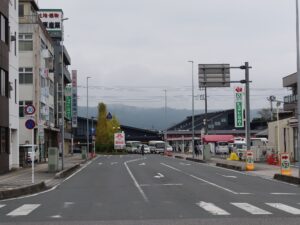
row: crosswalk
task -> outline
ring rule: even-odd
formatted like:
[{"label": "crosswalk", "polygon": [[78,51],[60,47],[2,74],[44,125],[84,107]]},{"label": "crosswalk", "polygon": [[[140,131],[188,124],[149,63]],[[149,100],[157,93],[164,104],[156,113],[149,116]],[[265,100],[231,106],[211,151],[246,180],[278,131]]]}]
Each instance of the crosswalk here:
[{"label": "crosswalk", "polygon": [[[195,204],[201,210],[209,215],[218,216],[228,216],[239,215],[243,211],[250,215],[255,215],[253,216],[260,215],[262,216],[267,215],[273,215],[281,213],[288,215],[293,215],[300,216],[300,203],[291,205],[280,203],[275,203],[267,202],[262,204],[261,203],[259,207],[249,203],[243,202],[231,202],[224,204],[223,202],[221,207],[214,203],[201,201]],[[6,216],[12,218],[27,216],[38,210],[41,206],[41,204],[24,204],[13,209],[12,208],[10,212],[6,212],[3,214],[4,209],[10,207],[5,204],[0,204],[0,216]],[[76,204],[72,202],[68,202],[64,204],[64,208],[67,208],[72,205],[73,206]],[[61,215],[57,216],[58,215],[49,215],[50,218],[61,218]],[[240,211],[235,210],[231,207],[234,207]],[[230,212],[231,209],[234,213]]]},{"label": "crosswalk", "polygon": [[[230,205],[234,206],[239,209],[244,211],[252,215],[269,215],[279,213],[280,211],[289,214],[296,215],[300,215],[300,209],[295,207],[280,203],[264,203],[265,206],[271,208],[275,209],[274,212],[270,212],[270,210],[263,209],[254,205],[248,203],[238,202],[231,202]],[[231,213],[213,203],[200,201],[202,202],[196,203],[196,205],[197,205],[205,211],[211,214],[212,215],[219,215],[227,216],[231,215]]]}]

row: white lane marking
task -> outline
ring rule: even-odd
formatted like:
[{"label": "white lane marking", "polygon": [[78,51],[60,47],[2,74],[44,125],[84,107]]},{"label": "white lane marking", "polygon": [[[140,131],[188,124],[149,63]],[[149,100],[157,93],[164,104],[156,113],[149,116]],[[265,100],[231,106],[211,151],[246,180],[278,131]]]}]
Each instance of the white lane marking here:
[{"label": "white lane marking", "polygon": [[225,175],[217,173],[217,175],[224,176],[222,177],[228,178],[237,179],[237,176],[227,175]]},{"label": "white lane marking", "polygon": [[233,194],[240,194],[236,192],[229,189],[216,184],[203,179],[193,175],[188,175],[191,177],[200,181],[204,182],[220,189],[224,190]]},{"label": "white lane marking", "polygon": [[98,162],[98,165],[102,165],[104,164],[100,162],[99,164]]},{"label": "white lane marking", "polygon": [[268,205],[272,207],[283,211],[294,215],[300,215],[300,209],[296,208],[280,203],[265,203]]},{"label": "white lane marking", "polygon": [[72,202],[64,202],[64,204],[63,208],[68,208],[76,203]]},{"label": "white lane marking", "polygon": [[7,216],[13,216],[11,217],[20,216],[24,216],[28,215],[33,211],[41,205],[39,204],[25,204],[20,207],[7,214]]},{"label": "white lane marking", "polygon": [[269,193],[272,195],[299,195],[296,193]]},{"label": "white lane marking", "polygon": [[147,164],[145,163],[140,163],[139,166],[145,166]]},{"label": "white lane marking", "polygon": [[0,203],[0,208],[2,208],[6,206],[7,205],[1,204]]},{"label": "white lane marking", "polygon": [[54,215],[52,216],[51,217],[51,218],[58,219],[62,218],[62,216],[60,215]]},{"label": "white lane marking", "polygon": [[179,184],[173,183],[169,183],[165,184],[140,184],[141,187],[145,187],[156,186],[183,186],[183,184],[177,183]]},{"label": "white lane marking", "polygon": [[178,164],[185,166],[190,166],[191,164],[181,162]]},{"label": "white lane marking", "polygon": [[222,209],[211,203],[209,203],[201,201],[202,202],[197,203],[197,205],[206,211],[212,214],[213,215],[229,215],[231,214],[226,211]]},{"label": "white lane marking", "polygon": [[147,197],[139,184],[129,168],[127,164],[133,162],[141,160],[143,160],[143,158],[138,158],[140,159],[135,159],[124,162],[124,164],[129,174],[138,190],[144,199],[146,203],[147,202],[149,201]]},{"label": "white lane marking", "polygon": [[164,178],[164,175],[160,173],[157,173],[157,175],[153,177],[160,179],[160,178]]},{"label": "white lane marking", "polygon": [[237,194],[241,195],[251,195],[251,193],[245,192],[241,192]]},{"label": "white lane marking", "polygon": [[111,162],[111,165],[115,165],[119,163],[117,162]]},{"label": "white lane marking", "polygon": [[171,166],[164,163],[159,163],[162,165],[174,170],[179,172],[183,172],[182,171],[176,168]]},{"label": "white lane marking", "polygon": [[256,215],[268,215],[273,214],[267,211],[252,205],[247,203],[230,203],[233,205],[241,209],[246,211],[251,214]]}]

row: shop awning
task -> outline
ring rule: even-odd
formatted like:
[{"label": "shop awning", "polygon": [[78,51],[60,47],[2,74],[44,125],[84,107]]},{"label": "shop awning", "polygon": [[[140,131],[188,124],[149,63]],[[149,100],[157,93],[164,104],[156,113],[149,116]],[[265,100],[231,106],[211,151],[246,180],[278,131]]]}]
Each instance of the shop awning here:
[{"label": "shop awning", "polygon": [[233,142],[234,140],[234,136],[232,135],[205,135],[203,138],[203,142],[209,143],[222,142]]}]

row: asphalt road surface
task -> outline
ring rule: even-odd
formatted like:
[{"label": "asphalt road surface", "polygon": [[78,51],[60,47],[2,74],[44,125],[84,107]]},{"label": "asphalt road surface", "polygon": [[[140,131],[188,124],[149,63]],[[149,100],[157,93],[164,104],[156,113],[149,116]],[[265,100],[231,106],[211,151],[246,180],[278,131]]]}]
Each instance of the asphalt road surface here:
[{"label": "asphalt road surface", "polygon": [[211,166],[157,155],[147,155],[143,157],[139,155],[128,155],[124,156],[100,156],[91,163],[68,178],[60,185],[44,193],[12,200],[0,201],[0,224],[54,224],[75,225],[84,224],[127,225],[131,224],[141,225],[145,224],[172,225],[182,224],[187,225],[229,224],[246,225],[266,224],[279,225],[300,224],[300,192],[298,186],[283,183]]}]

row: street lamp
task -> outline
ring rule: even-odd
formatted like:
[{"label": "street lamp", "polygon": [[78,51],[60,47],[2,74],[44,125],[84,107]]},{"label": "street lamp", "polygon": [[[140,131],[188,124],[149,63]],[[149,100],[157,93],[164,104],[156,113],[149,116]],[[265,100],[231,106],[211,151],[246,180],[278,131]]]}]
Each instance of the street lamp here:
[{"label": "street lamp", "polygon": [[193,136],[195,136],[194,127],[194,77],[193,72],[194,74],[194,68],[193,70],[194,66],[194,61],[187,61],[192,64],[192,147],[193,159],[195,156],[194,141],[195,137]]},{"label": "street lamp", "polygon": [[61,46],[62,50],[61,55],[61,108],[62,106],[61,113],[61,140],[62,146],[61,144],[62,156],[62,171],[64,168],[64,106],[65,108],[64,103],[64,47],[63,43],[64,39],[63,27],[63,23],[64,21],[70,19],[68,18],[62,18],[61,21],[61,28],[62,32],[61,39]]},{"label": "street lamp", "polygon": [[95,139],[94,141],[95,131],[93,125],[93,124],[95,117],[92,116],[91,118],[92,120],[92,137],[93,151],[93,155],[95,155]]},{"label": "street lamp", "polygon": [[87,89],[87,98],[86,102],[87,102],[86,110],[87,126],[87,135],[86,133],[87,137],[87,157],[88,159],[89,149],[89,112],[88,97],[88,87],[89,89],[88,84],[88,79],[92,78],[88,76],[86,77]]}]

